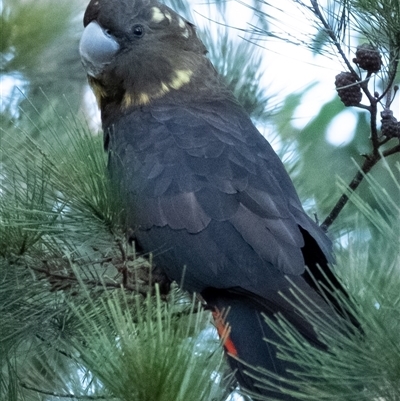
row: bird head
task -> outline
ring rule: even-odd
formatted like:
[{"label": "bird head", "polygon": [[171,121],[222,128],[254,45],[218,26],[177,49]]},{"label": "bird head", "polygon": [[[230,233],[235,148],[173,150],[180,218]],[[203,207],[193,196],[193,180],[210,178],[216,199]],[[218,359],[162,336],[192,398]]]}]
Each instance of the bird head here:
[{"label": "bird head", "polygon": [[199,71],[203,68],[209,68],[210,64],[205,56],[207,52],[203,44],[197,36],[194,25],[184,19],[168,7],[153,0],[91,0],[84,15],[84,29],[79,46],[82,62],[87,72],[90,84],[96,96],[100,108],[109,103],[113,103],[124,109],[147,104],[172,92],[188,88],[195,75],[201,75]]}]

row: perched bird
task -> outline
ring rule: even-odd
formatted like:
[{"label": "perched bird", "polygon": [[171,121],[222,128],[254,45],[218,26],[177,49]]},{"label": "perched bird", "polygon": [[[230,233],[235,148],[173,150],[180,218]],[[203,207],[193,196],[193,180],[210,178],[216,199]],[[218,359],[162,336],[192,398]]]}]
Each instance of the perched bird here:
[{"label": "perched bird", "polygon": [[[110,176],[122,192],[127,206],[127,228],[140,251],[153,253],[156,265],[162,268],[170,279],[182,282],[185,289],[201,294],[217,318],[222,311],[228,311],[225,324],[229,323],[230,330],[224,341],[229,360],[241,385],[256,393],[284,400],[294,399],[280,391],[281,380],[291,378],[290,369],[297,369],[292,364],[277,357],[276,346],[264,340],[281,341],[263,319],[262,313],[272,318],[279,313],[295,326],[307,341],[318,346],[318,338],[311,326],[291,304],[298,302],[292,291],[294,285],[309,298],[309,306],[322,315],[333,316],[335,311],[324,299],[312,276],[327,286],[342,288],[327,264],[332,261],[330,240],[314,221],[306,215],[284,166],[267,141],[259,132],[207,58],[207,50],[197,35],[195,27],[168,7],[153,0],[91,0],[84,15],[84,29],[80,44],[80,54],[101,111],[105,147],[108,151]],[[276,374],[275,384],[269,388],[261,388],[256,380],[245,373],[251,369],[247,364],[265,368]]]}]

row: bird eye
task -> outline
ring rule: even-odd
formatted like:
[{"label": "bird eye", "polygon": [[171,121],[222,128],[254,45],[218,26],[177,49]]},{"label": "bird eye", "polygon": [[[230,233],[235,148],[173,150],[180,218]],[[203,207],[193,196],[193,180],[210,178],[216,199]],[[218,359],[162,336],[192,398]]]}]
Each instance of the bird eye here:
[{"label": "bird eye", "polygon": [[104,32],[104,33],[107,37],[111,37],[112,35],[110,30],[109,29],[105,29]]},{"label": "bird eye", "polygon": [[141,25],[135,25],[132,29],[132,30],[134,36],[139,38],[143,36],[144,32],[143,26]]}]

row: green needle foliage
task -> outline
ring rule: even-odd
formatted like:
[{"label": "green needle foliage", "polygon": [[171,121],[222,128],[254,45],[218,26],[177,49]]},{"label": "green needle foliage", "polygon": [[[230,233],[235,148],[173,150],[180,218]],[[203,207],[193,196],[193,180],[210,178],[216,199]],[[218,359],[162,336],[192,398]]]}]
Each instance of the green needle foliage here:
[{"label": "green needle foliage", "polygon": [[[360,330],[354,328],[348,318],[336,324],[308,311],[305,306],[299,310],[311,323],[320,336],[320,340],[326,349],[318,349],[307,344],[292,325],[282,318],[278,318],[278,322],[268,321],[280,337],[285,339],[285,346],[279,346],[282,358],[296,363],[303,370],[295,373],[296,379],[287,382],[288,388],[284,391],[300,400],[349,400],[369,401],[374,400],[399,401],[400,389],[400,245],[400,208],[398,200],[400,196],[400,186],[393,171],[387,169],[397,193],[396,200],[389,196],[387,191],[372,177],[365,177],[373,195],[383,204],[386,212],[375,210],[358,196],[353,194],[351,200],[362,214],[362,218],[368,221],[371,231],[378,231],[380,235],[371,242],[371,236],[366,236],[364,231],[358,232],[356,227],[349,235],[349,245],[337,251],[337,270],[342,276],[353,297],[352,301],[337,294],[340,303],[354,313],[360,325]],[[266,372],[265,377],[259,385],[267,386],[271,385],[267,378],[273,375]],[[346,185],[342,182],[341,189],[346,191]],[[399,172],[400,165],[396,165]]]},{"label": "green needle foliage", "polygon": [[[47,140],[35,141],[19,127],[2,132],[1,143],[2,141],[3,179],[0,184],[2,193],[0,201],[0,209],[2,213],[0,242],[2,246],[0,252],[3,256],[12,254],[21,255],[41,239],[49,244],[57,238],[61,241],[66,228],[73,230],[79,242],[79,234],[88,235],[93,225],[106,226],[111,234],[121,222],[123,209],[107,177],[104,154],[99,136],[93,137],[87,128],[72,117],[68,120],[56,117],[66,135],[59,136],[59,129],[47,124]],[[13,151],[13,158],[9,157]],[[62,234],[59,238],[56,233]]]},{"label": "green needle foliage", "polygon": [[[199,342],[198,335],[208,317],[203,310],[194,314],[195,302],[177,313],[173,301],[167,304],[161,300],[159,293],[154,297],[148,296],[144,301],[137,297],[133,298],[122,291],[116,291],[107,294],[98,302],[92,302],[89,297],[88,305],[72,308],[79,320],[80,341],[75,341],[74,345],[79,352],[79,359],[84,367],[102,382],[106,391],[121,400],[154,401],[205,401],[222,399],[221,392],[211,377],[219,374],[222,354],[216,345],[206,350]],[[182,313],[187,314],[182,319]]]},{"label": "green needle foliage", "polygon": [[[197,303],[172,291],[151,265],[151,255],[137,256],[132,245],[126,242],[124,230],[124,204],[108,179],[101,135],[94,134],[77,116],[85,81],[77,50],[81,25],[77,2],[59,1],[56,8],[49,0],[31,1],[2,1],[1,76],[15,76],[21,79],[28,95],[2,100],[0,140],[0,399],[7,401],[106,400],[225,401],[231,389],[221,359],[222,351],[209,322],[209,314],[199,308]],[[287,341],[280,347],[281,357],[293,360],[303,367],[286,391],[301,400],[392,401],[400,399],[400,345],[399,166],[394,162],[365,179],[363,191],[351,194],[352,212],[335,220],[331,232],[336,236],[337,270],[353,298],[339,301],[355,312],[362,330],[348,331],[349,323],[345,318],[339,325],[324,321],[300,308],[317,330],[327,351],[310,347],[286,321],[274,323],[275,330]],[[299,133],[288,123],[300,101],[300,94],[288,98],[283,109],[269,121],[274,123],[283,143],[299,161],[292,172],[303,199],[318,200],[318,207],[326,214],[339,194],[349,191],[342,180],[337,189],[328,178],[336,173],[348,181],[353,157],[361,161],[360,153],[368,151],[367,140],[357,140],[370,129],[365,119],[360,119],[356,140],[346,147],[332,149],[323,136],[315,137],[343,109],[338,100],[326,105],[306,129]],[[345,10],[352,10],[349,20],[359,33],[388,51],[382,53],[394,82],[398,80],[399,29],[397,0],[330,2],[332,8],[326,10],[338,37],[343,38],[348,29]],[[260,86],[259,58],[248,44],[237,45],[229,39],[224,29],[216,40],[207,40],[208,30],[203,30],[213,61],[250,113],[262,123],[267,98]],[[267,30],[260,1],[252,5]],[[175,8],[189,12],[187,4],[180,0],[171,0]],[[328,38],[325,30],[318,46],[326,50]],[[260,385],[268,386],[270,374],[266,373]],[[298,42],[311,47],[315,45],[300,37]],[[336,168],[330,168],[329,159],[336,162]]]},{"label": "green needle foliage", "polygon": [[[93,136],[85,124],[75,118],[65,119],[57,116],[57,126],[65,128],[62,137],[52,125],[47,125],[47,140],[33,140],[19,127],[2,131],[2,174],[0,204],[0,373],[0,399],[13,400],[61,397],[81,399],[90,398],[132,400],[222,400],[226,392],[226,383],[221,384],[222,350],[213,336],[201,345],[198,336],[208,326],[209,314],[199,310],[199,305],[179,297],[153,296],[154,280],[151,263],[135,256],[134,250],[124,239],[124,209],[107,176],[105,156],[100,136]],[[10,148],[15,151],[13,158],[8,157]]]}]

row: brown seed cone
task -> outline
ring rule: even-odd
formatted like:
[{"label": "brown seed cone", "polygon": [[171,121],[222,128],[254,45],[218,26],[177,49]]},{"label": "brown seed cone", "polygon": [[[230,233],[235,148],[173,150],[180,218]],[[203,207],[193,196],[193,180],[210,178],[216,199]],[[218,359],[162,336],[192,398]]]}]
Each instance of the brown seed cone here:
[{"label": "brown seed cone", "polygon": [[373,44],[365,43],[358,46],[356,53],[356,58],[352,60],[361,68],[369,72],[374,73],[378,72],[381,68],[382,64],[381,56],[379,50]]},{"label": "brown seed cone", "polygon": [[361,89],[358,83],[356,77],[352,73],[348,72],[342,72],[336,76],[335,83],[336,89],[341,100],[345,106],[354,106],[359,104],[361,100],[362,96]]}]

